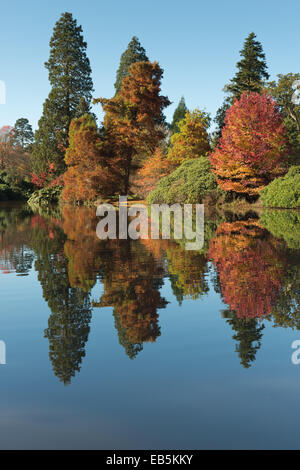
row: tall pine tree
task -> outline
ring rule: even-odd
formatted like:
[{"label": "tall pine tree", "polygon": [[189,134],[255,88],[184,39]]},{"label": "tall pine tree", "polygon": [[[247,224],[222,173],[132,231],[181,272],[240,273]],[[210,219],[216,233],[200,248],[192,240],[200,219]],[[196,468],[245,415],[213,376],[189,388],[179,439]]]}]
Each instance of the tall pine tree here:
[{"label": "tall pine tree", "polygon": [[264,80],[269,79],[269,75],[267,72],[267,67],[265,57],[261,43],[255,39],[256,35],[252,32],[245,40],[243,48],[240,52],[242,58],[237,64],[237,73],[231,81],[230,84],[225,87],[225,90],[230,93],[236,98],[240,98],[241,94],[245,92],[261,92]]},{"label": "tall pine tree", "polygon": [[71,13],[65,12],[56,24],[50,43],[50,56],[45,65],[49,73],[49,80],[52,88],[43,106],[43,114],[39,122],[39,127],[35,134],[35,144],[32,156],[32,164],[35,172],[39,173],[48,169],[50,163],[54,163],[57,174],[65,169],[64,156],[65,150],[68,144],[68,137],[69,127],[72,119],[80,114],[83,102],[85,101],[85,112],[90,109],[93,87],[90,63],[86,53],[87,45],[83,38],[82,27],[77,25],[77,21],[73,18]]},{"label": "tall pine tree", "polygon": [[225,118],[226,112],[232,104],[235,98],[239,99],[244,92],[261,92],[263,89],[264,81],[269,79],[265,57],[261,43],[255,39],[256,35],[252,31],[245,40],[242,50],[240,51],[241,59],[236,65],[237,69],[236,75],[233,78],[228,85],[225,85],[224,90],[228,95],[224,101],[223,105],[218,110],[214,120],[217,125],[216,135],[217,139],[220,138]]},{"label": "tall pine tree", "polygon": [[32,145],[34,136],[32,128],[27,118],[19,118],[16,122],[13,129],[13,142],[15,145],[23,150],[27,149]]},{"label": "tall pine tree", "polygon": [[178,125],[179,121],[180,121],[185,118],[186,112],[188,110],[185,103],[184,97],[182,96],[177,107],[174,112],[172,122],[170,126],[170,129],[171,135],[180,131]]},{"label": "tall pine tree", "polygon": [[121,56],[120,60],[120,64],[117,73],[116,77],[116,81],[114,85],[117,93],[120,91],[124,77],[128,74],[128,71],[132,63],[145,61],[149,61],[145,49],[141,45],[137,37],[133,36],[126,49]]}]

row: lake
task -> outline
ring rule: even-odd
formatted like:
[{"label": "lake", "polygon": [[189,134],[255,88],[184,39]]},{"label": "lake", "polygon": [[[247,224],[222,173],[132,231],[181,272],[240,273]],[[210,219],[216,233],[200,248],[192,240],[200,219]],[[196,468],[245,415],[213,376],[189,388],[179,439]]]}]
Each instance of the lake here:
[{"label": "lake", "polygon": [[291,211],[267,211],[259,216],[253,212],[247,214],[219,213],[205,218],[205,245],[199,252],[184,250],[184,244],[173,240],[99,240],[96,235],[97,220],[94,209],[65,207],[62,211],[34,212],[26,205],[2,204],[0,208],[0,282],[1,296],[0,339],[6,350],[5,364],[0,365],[1,390],[0,413],[1,449],[296,449],[300,448],[298,433],[300,414],[300,368],[295,341],[300,339],[300,213]]}]

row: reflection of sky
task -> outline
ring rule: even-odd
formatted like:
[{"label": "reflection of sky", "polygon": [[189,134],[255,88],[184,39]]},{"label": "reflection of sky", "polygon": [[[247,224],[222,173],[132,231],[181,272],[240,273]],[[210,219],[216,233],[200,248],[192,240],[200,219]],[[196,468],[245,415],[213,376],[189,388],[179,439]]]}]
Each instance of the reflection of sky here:
[{"label": "reflection of sky", "polygon": [[[53,375],[48,355],[48,340],[43,337],[49,314],[48,306],[42,298],[42,291],[36,272],[32,271],[28,277],[1,276],[0,285],[1,310],[0,321],[0,339],[7,343],[7,365],[0,367],[0,421],[1,447],[6,448],[207,448],[299,448],[297,433],[298,427],[300,381],[300,368],[291,364],[291,344],[294,339],[300,339],[300,334],[289,329],[273,328],[271,323],[266,320],[261,347],[251,368],[246,370],[240,366],[230,328],[219,312],[225,307],[212,289],[201,301],[185,300],[180,307],[174,298],[168,279],[162,289],[162,295],[170,302],[165,309],[159,310],[161,335],[155,343],[146,343],[142,352],[131,362],[118,342],[111,308],[94,309],[90,335],[80,373],[73,378],[71,385],[65,386]],[[98,283],[93,289],[92,297],[98,298],[101,287]]]}]

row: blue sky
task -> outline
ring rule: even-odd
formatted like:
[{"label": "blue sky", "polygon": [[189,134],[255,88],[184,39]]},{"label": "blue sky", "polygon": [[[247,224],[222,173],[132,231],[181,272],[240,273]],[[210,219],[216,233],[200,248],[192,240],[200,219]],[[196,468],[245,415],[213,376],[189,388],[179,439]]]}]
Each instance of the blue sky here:
[{"label": "blue sky", "polygon": [[[7,90],[6,105],[0,105],[0,125],[13,125],[18,117],[27,117],[35,129],[42,110],[42,105],[49,92],[48,76],[44,64],[49,55],[49,41],[55,23],[63,11],[70,11],[82,27],[93,72],[95,97],[109,97],[113,95],[115,76],[121,54],[134,34],[138,36],[150,59],[158,61],[164,70],[163,91],[173,103],[165,112],[169,121],[182,94],[189,108],[206,108],[213,116],[223,100],[222,88],[235,73],[235,67],[244,39],[253,30],[263,45],[271,78],[279,73],[300,72],[299,32],[300,0],[273,1],[269,0],[254,0],[247,2],[240,0],[216,1],[176,0],[119,0],[115,1],[83,0],[15,1],[1,4],[0,79],[5,81]],[[101,118],[100,107],[96,107],[96,114]]]}]

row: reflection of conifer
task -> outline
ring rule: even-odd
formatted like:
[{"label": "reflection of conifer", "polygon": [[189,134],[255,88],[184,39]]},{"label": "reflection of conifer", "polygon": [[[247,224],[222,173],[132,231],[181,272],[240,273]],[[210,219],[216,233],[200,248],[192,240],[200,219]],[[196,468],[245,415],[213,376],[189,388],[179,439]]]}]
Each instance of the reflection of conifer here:
[{"label": "reflection of conifer", "polygon": [[90,329],[89,324],[91,320],[91,308],[89,296],[78,289],[70,288],[64,291],[64,296],[60,298],[61,306],[58,312],[52,312],[48,321],[48,327],[45,331],[45,337],[49,339],[49,356],[53,366],[54,373],[65,385],[69,384],[76,371],[79,372],[82,359],[85,355],[85,345],[88,339]]},{"label": "reflection of conifer", "polygon": [[143,347],[141,343],[135,344],[130,341],[127,336],[127,329],[121,325],[120,318],[118,314],[117,314],[114,309],[113,315],[115,320],[115,327],[118,333],[119,342],[121,346],[123,346],[125,351],[127,355],[130,359],[134,359],[143,348]]},{"label": "reflection of conifer", "polygon": [[239,318],[234,311],[227,310],[221,313],[225,319],[226,317],[228,323],[236,333],[232,338],[238,342],[235,349],[239,356],[241,365],[245,368],[249,368],[256,358],[256,354],[261,345],[262,331],[264,329],[264,325],[260,323],[256,318],[246,318],[248,317]]},{"label": "reflection of conifer", "polygon": [[[45,336],[49,341],[49,355],[55,375],[65,384],[69,384],[76,371],[80,371],[80,365],[85,353],[85,344],[88,338],[91,315],[90,294],[79,289],[71,287],[68,275],[68,261],[64,253],[65,235],[59,227],[53,225],[43,218],[34,229],[31,239],[31,243],[35,250],[37,257],[35,267],[38,272],[38,277],[43,289],[43,296],[52,312],[49,318],[48,327],[45,331]],[[53,234],[48,237],[49,230]]]}]

